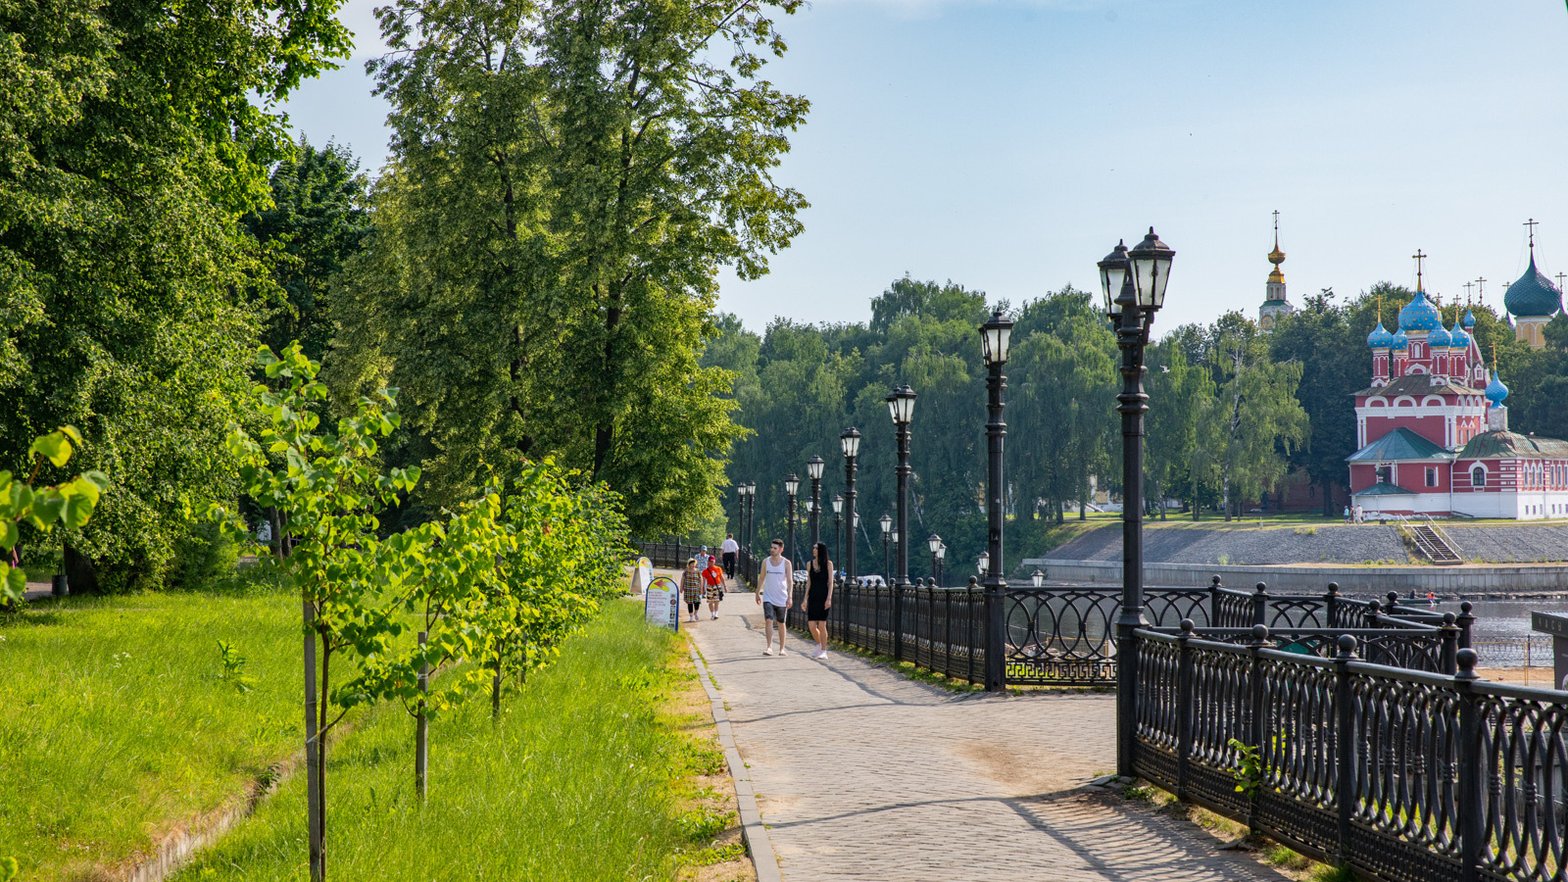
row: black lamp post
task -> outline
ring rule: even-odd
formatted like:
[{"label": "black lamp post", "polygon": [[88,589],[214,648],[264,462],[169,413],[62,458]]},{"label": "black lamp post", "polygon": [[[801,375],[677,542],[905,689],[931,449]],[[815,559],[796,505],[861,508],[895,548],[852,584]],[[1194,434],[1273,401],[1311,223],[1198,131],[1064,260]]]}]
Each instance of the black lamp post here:
[{"label": "black lamp post", "polygon": [[895,557],[893,617],[896,624],[894,631],[894,658],[902,658],[902,624],[903,588],[909,584],[907,547],[899,541],[899,537],[907,537],[908,483],[911,472],[910,459],[911,426],[916,396],[915,392],[907,383],[896,387],[885,397],[895,429],[897,444],[896,489],[896,523],[894,537]]},{"label": "black lamp post", "polygon": [[1137,652],[1133,630],[1144,626],[1142,589],[1143,569],[1142,529],[1144,416],[1148,398],[1142,386],[1143,358],[1155,312],[1162,308],[1174,251],[1160,241],[1151,226],[1147,236],[1130,252],[1122,242],[1099,263],[1105,312],[1115,326],[1122,355],[1121,373],[1124,387],[1118,397],[1123,439],[1123,599],[1116,624],[1118,637],[1117,766],[1119,776],[1133,776],[1133,740],[1136,717]]},{"label": "black lamp post", "polygon": [[890,577],[890,543],[893,520],[888,514],[884,513],[879,520],[883,540],[884,550],[884,560],[883,573],[885,578]]},{"label": "black lamp post", "polygon": [[1034,588],[1038,589],[1043,587],[1045,577],[1045,573],[1036,568],[1031,575],[1031,580]]},{"label": "black lamp post", "polygon": [[832,503],[834,515],[834,538],[833,559],[837,565],[842,566],[841,550],[842,534],[841,529],[844,498],[843,494],[835,494]]},{"label": "black lamp post", "polygon": [[982,355],[987,366],[988,418],[986,429],[988,444],[987,502],[988,528],[988,546],[985,555],[988,573],[985,582],[986,647],[985,690],[989,692],[1005,691],[1003,602],[1006,589],[1003,540],[1004,520],[1004,441],[1006,430],[1003,414],[1006,379],[1002,372],[1008,356],[1013,322],[998,309],[979,328],[982,344]]},{"label": "black lamp post", "polygon": [[820,539],[821,480],[824,472],[825,462],[820,456],[814,454],[807,462],[808,475],[811,481],[811,499],[809,527],[813,549]]},{"label": "black lamp post", "polygon": [[795,525],[797,516],[796,502],[799,486],[799,477],[791,472],[785,479],[785,487],[787,498],[787,536],[786,555],[793,565],[798,564],[795,554]]},{"label": "black lamp post", "polygon": [[977,571],[982,578],[988,574],[989,570],[990,555],[989,552],[981,552],[977,559]]},{"label": "black lamp post", "polygon": [[938,551],[942,544],[941,537],[934,533],[928,539],[928,546],[931,556],[931,575],[934,580],[938,578]]},{"label": "black lamp post", "polygon": [[855,531],[858,527],[859,521],[855,503],[856,495],[855,487],[856,465],[861,436],[857,428],[849,427],[840,434],[841,448],[845,461],[844,515],[848,537],[844,550],[845,556],[844,567],[847,583],[852,585],[857,577],[856,558],[857,537]]},{"label": "black lamp post", "polygon": [[947,549],[945,542],[938,545],[936,556],[937,569],[936,576],[938,584],[942,584],[945,567],[945,556]]}]

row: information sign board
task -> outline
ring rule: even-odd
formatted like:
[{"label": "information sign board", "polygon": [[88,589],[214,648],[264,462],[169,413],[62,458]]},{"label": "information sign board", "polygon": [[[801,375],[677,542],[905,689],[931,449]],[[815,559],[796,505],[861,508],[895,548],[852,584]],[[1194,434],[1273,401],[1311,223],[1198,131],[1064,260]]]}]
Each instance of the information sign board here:
[{"label": "information sign board", "polygon": [[680,620],[680,593],[678,585],[670,577],[660,576],[651,580],[644,593],[645,601],[645,620],[653,624],[678,632]]}]

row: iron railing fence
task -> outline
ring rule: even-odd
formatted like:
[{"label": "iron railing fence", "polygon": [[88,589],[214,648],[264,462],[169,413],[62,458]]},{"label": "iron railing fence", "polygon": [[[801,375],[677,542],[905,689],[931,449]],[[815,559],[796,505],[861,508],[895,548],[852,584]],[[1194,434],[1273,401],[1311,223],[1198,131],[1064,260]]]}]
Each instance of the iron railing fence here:
[{"label": "iron railing fence", "polygon": [[[1418,670],[1453,673],[1455,650],[1467,645],[1473,619],[1466,604],[1462,615],[1434,618],[1424,610],[1411,611],[1426,621],[1418,621],[1393,605],[1345,597],[1333,583],[1323,595],[1270,594],[1261,582],[1250,592],[1226,588],[1217,577],[1208,588],[1146,588],[1145,614],[1153,629],[1174,633],[1184,620],[1193,622],[1197,633],[1224,642],[1244,641],[1254,625],[1267,624],[1292,652],[1329,657],[1339,633],[1352,633],[1363,643],[1368,659]],[[901,588],[881,584],[838,586],[828,618],[833,639],[970,682],[981,682],[984,670],[984,590],[971,578],[966,586],[947,589],[922,580]],[[1109,586],[1031,587],[1010,587],[1003,597],[1005,678],[1008,685],[1107,686],[1116,682],[1117,650],[1114,623],[1120,609],[1121,589]],[[805,632],[805,585],[797,585],[788,624]]]},{"label": "iron railing fence", "polygon": [[[671,540],[664,542],[637,542],[636,546],[640,555],[648,558],[656,567],[678,569],[684,566],[686,560],[693,557],[705,544],[679,540]],[[736,577],[749,586],[754,583],[761,558],[753,556],[748,549],[742,548],[737,552]],[[722,561],[722,556],[717,546],[707,545],[708,550]]]},{"label": "iron railing fence", "polygon": [[1458,650],[1453,675],[1375,664],[1357,657],[1354,636],[1339,637],[1333,659],[1279,650],[1266,626],[1259,626],[1246,645],[1203,639],[1191,627],[1173,634],[1146,628],[1135,631],[1137,695],[1132,733],[1134,770],[1148,780],[1318,858],[1342,864],[1383,882],[1445,882],[1449,880],[1556,880],[1568,873],[1568,706],[1559,692],[1477,680],[1474,649]]}]

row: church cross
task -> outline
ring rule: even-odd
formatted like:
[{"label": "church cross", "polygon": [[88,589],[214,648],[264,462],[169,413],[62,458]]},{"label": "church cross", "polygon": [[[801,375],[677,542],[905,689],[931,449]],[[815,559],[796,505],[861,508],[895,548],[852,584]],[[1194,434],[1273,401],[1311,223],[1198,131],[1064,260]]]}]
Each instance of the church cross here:
[{"label": "church cross", "polygon": [[1561,291],[1563,287],[1565,277],[1568,277],[1568,274],[1560,272],[1556,276],[1558,283],[1559,290]]},{"label": "church cross", "polygon": [[1534,227],[1540,224],[1530,217],[1524,224],[1529,230],[1529,244],[1533,252],[1533,241]]},{"label": "church cross", "polygon": [[1463,285],[1466,290],[1466,305],[1468,306],[1471,302],[1472,290],[1474,286],[1474,282],[1467,282]]},{"label": "church cross", "polygon": [[1416,253],[1412,257],[1417,263],[1417,271],[1418,275],[1417,282],[1417,291],[1423,291],[1422,276],[1422,262],[1427,256],[1419,247]]},{"label": "church cross", "polygon": [[1484,306],[1484,286],[1487,280],[1483,277],[1479,277],[1476,281],[1477,287],[1477,303]]}]

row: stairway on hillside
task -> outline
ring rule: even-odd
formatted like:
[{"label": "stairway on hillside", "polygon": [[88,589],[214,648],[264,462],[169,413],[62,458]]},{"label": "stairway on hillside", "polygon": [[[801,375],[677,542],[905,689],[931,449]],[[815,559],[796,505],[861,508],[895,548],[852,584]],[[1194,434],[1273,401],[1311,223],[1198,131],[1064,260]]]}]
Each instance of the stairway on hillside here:
[{"label": "stairway on hillside", "polygon": [[1409,522],[1411,536],[1418,550],[1436,565],[1456,565],[1464,562],[1457,548],[1447,536],[1429,520],[1425,523],[1417,522]]}]

